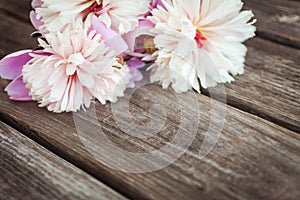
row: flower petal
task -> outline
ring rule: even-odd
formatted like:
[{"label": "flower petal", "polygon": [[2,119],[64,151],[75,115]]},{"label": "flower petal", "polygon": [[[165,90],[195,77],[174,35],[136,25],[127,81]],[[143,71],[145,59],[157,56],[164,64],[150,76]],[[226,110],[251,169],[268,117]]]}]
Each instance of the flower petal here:
[{"label": "flower petal", "polygon": [[3,77],[1,78],[12,80],[18,77],[22,74],[22,69],[25,64],[29,61],[30,61],[32,57],[28,54],[32,53],[32,50],[23,50],[11,54],[3,58],[0,62],[0,77]]},{"label": "flower petal", "polygon": [[42,0],[33,0],[31,4],[32,8],[37,8],[41,7],[43,3]]},{"label": "flower petal", "polygon": [[128,47],[126,43],[122,37],[114,31],[106,26],[106,25],[95,16],[93,14],[91,21],[91,29],[96,31],[98,33],[96,34],[101,34],[102,38],[104,41],[106,46],[109,47],[110,50],[113,50],[116,55],[120,55],[120,54],[128,49]]},{"label": "flower petal", "polygon": [[43,24],[44,23],[40,20],[39,20],[35,11],[31,11],[30,14],[30,18],[32,25],[36,28],[34,29],[40,30],[40,28]]},{"label": "flower petal", "polygon": [[32,97],[29,94],[29,90],[25,87],[25,83],[23,82],[23,78],[24,77],[20,76],[19,77],[10,83],[5,89],[5,90],[8,94],[10,97],[10,99],[20,101],[32,101]]},{"label": "flower petal", "polygon": [[126,61],[126,63],[129,67],[131,69],[138,69],[144,67],[146,65],[145,62],[141,61],[142,60],[135,58],[130,59],[132,60]]}]

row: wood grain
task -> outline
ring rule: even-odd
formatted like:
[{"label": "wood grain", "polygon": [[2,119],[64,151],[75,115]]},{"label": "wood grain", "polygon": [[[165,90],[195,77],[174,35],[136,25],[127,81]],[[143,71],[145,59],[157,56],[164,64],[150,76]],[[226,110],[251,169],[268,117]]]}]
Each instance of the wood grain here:
[{"label": "wood grain", "polygon": [[[270,0],[266,1],[254,0],[244,0],[245,4],[245,9],[250,9],[254,11],[255,17],[258,21],[256,25],[258,26],[257,34],[261,37],[276,42],[296,48],[300,49],[300,16],[299,12],[300,8],[300,4],[299,1],[292,1]],[[29,12],[31,9],[31,5],[30,7],[31,0],[22,0],[22,3],[18,0],[14,0],[6,1],[2,0],[0,3],[1,8],[0,8],[21,21],[29,22]]]},{"label": "wood grain", "polygon": [[270,0],[266,1],[256,0],[244,0],[247,9],[252,9],[257,19],[257,24],[256,24],[258,28],[257,33],[258,36],[286,45],[296,48],[300,49],[300,5],[299,1],[292,1]]},{"label": "wood grain", "polygon": [[[133,94],[129,104],[129,111],[124,110],[123,103],[130,97],[122,98],[114,107],[119,109],[113,114],[110,104],[106,106],[97,105],[96,113],[98,118],[95,122],[86,128],[96,132],[101,129],[113,143],[110,147],[111,151],[107,154],[100,148],[102,144],[97,137],[79,134],[75,128],[74,120],[71,114],[54,115],[41,108],[38,108],[36,103],[12,102],[2,91],[7,82],[2,81],[0,91],[0,119],[9,124],[48,149],[92,175],[121,193],[133,199],[200,199],[272,199],[299,199],[300,165],[300,136],[294,132],[250,114],[241,111],[216,101],[211,101],[208,97],[190,92],[184,95],[185,100],[180,104],[175,95],[172,91],[165,91],[156,85],[151,85],[141,88]],[[245,76],[238,77],[236,82],[230,85],[226,85],[228,103],[236,107],[271,120],[292,130],[298,130],[299,124],[299,100],[299,81],[298,76],[299,68],[298,51],[260,39],[255,39],[246,44],[250,47]],[[175,162],[169,166],[158,171],[140,174],[126,173],[109,168],[100,158],[104,158],[111,162],[132,162],[132,157],[118,157],[114,152],[117,146],[127,152],[150,152],[168,145],[181,130],[185,138],[189,138],[196,129],[197,134],[189,150]],[[217,117],[225,107],[227,111],[221,136],[213,150],[202,160],[198,154],[201,146],[206,141],[206,137],[211,137],[219,133],[217,129],[211,134],[206,133],[211,123],[211,118],[216,119],[222,124],[223,120]],[[146,138],[140,136],[152,133],[152,129],[142,129],[150,122],[156,123],[165,122],[158,133]],[[5,48],[10,48],[16,37],[13,32],[8,32],[14,28],[7,25],[5,31],[12,34],[6,34]],[[178,150],[182,150],[180,144],[174,144],[172,149],[164,153],[159,159],[166,160],[168,156],[174,156]],[[135,134],[142,134],[133,136],[128,132],[132,123],[140,125],[138,129],[134,129]],[[82,114],[79,118],[83,124],[90,124],[91,120],[87,116]],[[23,43],[12,47],[22,48],[27,44]],[[139,166],[148,163],[147,157]],[[161,105],[165,109],[158,109],[157,104]],[[197,105],[191,103],[196,99]],[[213,112],[213,106],[218,108]],[[116,122],[116,116],[121,120]]]},{"label": "wood grain", "polygon": [[[30,34],[34,31],[34,28],[30,25],[29,24],[12,17],[5,12],[0,9],[0,18],[5,20],[1,22],[0,41],[0,54],[2,58],[4,55],[18,50],[34,48],[35,47],[37,43],[35,39],[30,38]],[[0,7],[2,3],[2,1],[1,0]],[[26,12],[28,12],[27,9]]]},{"label": "wood grain", "polygon": [[69,163],[56,156],[15,130],[0,122],[0,199],[56,199],[127,199],[109,188],[92,177]]},{"label": "wood grain", "polygon": [[17,20],[27,23],[30,23],[29,14],[30,16],[29,12],[32,10],[31,5],[32,0],[22,0],[22,2],[19,0],[1,0],[0,3],[0,11],[5,13],[7,15],[11,16]]},{"label": "wood grain", "polygon": [[[183,95],[189,98],[197,98],[198,105],[190,105],[191,99],[186,99],[181,106],[176,101],[172,92],[166,92],[156,85],[150,85],[135,92],[130,101],[130,116],[127,111],[122,109],[124,98],[116,104],[117,112],[113,115],[110,106],[97,105],[97,122],[91,123],[91,119],[83,115],[79,115],[82,125],[94,132],[83,134],[79,134],[75,128],[74,120],[71,114],[52,114],[41,108],[37,107],[36,103],[10,102],[2,92],[0,96],[0,119],[6,122],[65,159],[91,174],[118,191],[133,199],[195,199],[199,198],[208,199],[218,199],[221,195],[223,199],[295,199],[299,198],[300,164],[300,136],[288,130],[256,117],[232,108],[228,107],[221,136],[216,145],[206,158],[201,159],[198,154],[201,146],[205,139],[208,128],[211,122],[212,112],[211,108],[214,104],[217,108],[214,115],[214,120],[225,105],[216,101],[212,104],[210,99],[202,95],[196,97],[192,93]],[[139,174],[124,173],[110,168],[100,158],[105,158],[111,162],[133,162],[131,157],[118,157],[113,151],[117,147],[133,153],[153,151],[169,144],[180,129],[186,138],[191,137],[191,132],[197,130],[197,135],[189,149],[182,157],[168,167],[154,172]],[[126,132],[126,124],[134,122],[142,125],[146,124],[150,121],[167,121],[160,132],[149,138],[133,136]],[[99,130],[103,130],[112,143],[109,154],[101,149],[103,145],[97,135]],[[154,104],[161,104],[167,112],[167,118],[157,110],[149,116],[148,110]],[[164,160],[168,156],[174,155],[181,148],[179,143],[159,158]],[[151,132],[151,130],[135,129],[135,133],[143,135]],[[119,124],[114,120],[117,115],[123,123]],[[201,111],[199,117],[196,111]],[[217,131],[210,134],[218,134]],[[139,166],[144,165],[143,161]],[[182,121],[187,123],[182,125]],[[121,131],[122,126],[125,131]]]}]

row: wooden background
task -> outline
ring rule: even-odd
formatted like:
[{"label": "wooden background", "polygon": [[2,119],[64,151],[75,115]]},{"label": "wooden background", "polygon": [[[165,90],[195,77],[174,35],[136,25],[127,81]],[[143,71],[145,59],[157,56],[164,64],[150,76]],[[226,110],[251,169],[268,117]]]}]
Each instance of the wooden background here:
[{"label": "wooden background", "polygon": [[[160,132],[150,138],[136,137],[123,130],[114,118],[111,105],[104,106],[96,105],[99,121],[92,127],[93,131],[101,128],[113,144],[129,152],[146,152],[166,146],[180,129],[188,137],[191,130],[196,128],[197,134],[191,146],[178,160],[169,166],[157,171],[145,173],[127,173],[112,169],[95,157],[95,153],[112,162],[131,162],[133,158],[114,155],[114,151],[108,154],[102,154],[97,147],[92,145],[87,149],[85,144],[96,144],[93,137],[79,135],[76,130],[72,113],[53,114],[37,106],[36,102],[11,102],[3,91],[8,82],[0,79],[0,199],[181,199],[300,199],[300,36],[300,2],[295,0],[280,1],[276,0],[245,0],[245,8],[252,9],[258,20],[258,37],[247,42],[249,50],[247,58],[245,75],[237,77],[233,84],[226,84],[227,105],[218,99],[212,100],[207,90],[200,95],[189,92],[184,103],[177,102],[176,95],[171,90],[165,91],[156,85],[149,85],[136,90],[132,96],[121,99],[114,107],[121,107],[126,99],[130,99],[130,112],[123,112],[122,108],[117,114],[122,121],[122,127],[133,122],[142,126],[150,121],[155,122],[166,121]],[[14,51],[34,47],[36,42],[28,37],[33,30],[29,22],[30,0],[0,0],[1,29],[0,34],[0,57]],[[212,110],[213,105],[220,113],[223,108],[227,109],[223,130],[217,144],[204,159],[199,156],[200,147],[204,141],[212,117],[216,117]],[[160,115],[160,111],[149,114],[149,109],[158,103],[166,110],[167,117]],[[174,149],[163,153],[171,156],[183,147],[174,145]],[[80,120],[88,122],[89,118],[82,114]],[[137,133],[148,134],[144,129],[136,129]],[[189,122],[184,127],[179,124],[180,120]],[[197,107],[190,107],[193,101],[197,102]]]}]

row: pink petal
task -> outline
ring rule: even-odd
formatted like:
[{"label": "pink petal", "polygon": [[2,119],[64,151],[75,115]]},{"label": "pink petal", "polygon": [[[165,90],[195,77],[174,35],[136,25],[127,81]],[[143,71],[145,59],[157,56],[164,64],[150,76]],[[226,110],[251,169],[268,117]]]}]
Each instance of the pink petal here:
[{"label": "pink petal", "polygon": [[146,65],[146,63],[141,60],[137,58],[132,58],[131,60],[127,61],[126,62],[126,63],[130,69],[130,72],[132,76],[128,84],[127,83],[127,88],[134,88],[135,86],[135,82],[142,80],[143,76],[141,72],[138,70]]},{"label": "pink petal", "polygon": [[38,8],[42,7],[43,3],[42,0],[33,0],[31,4],[32,8]]},{"label": "pink petal", "polygon": [[150,3],[149,10],[145,15],[145,19],[146,17],[151,15],[151,11],[159,6],[160,6],[165,9],[166,9],[165,5],[163,4],[161,0],[152,0]]},{"label": "pink petal", "polygon": [[37,15],[35,11],[31,11],[30,14],[30,19],[32,24],[35,28],[36,30],[40,30],[40,28],[43,24],[43,22],[37,18]]},{"label": "pink petal", "polygon": [[114,31],[109,28],[101,21],[95,16],[92,16],[91,23],[92,24],[90,29],[93,30],[94,30],[99,34],[101,34],[102,38],[105,42],[105,45],[111,49],[109,50],[114,50],[116,55],[120,55],[121,54],[128,49],[128,47],[126,43],[122,37]]},{"label": "pink petal", "polygon": [[143,77],[142,73],[138,70],[134,70],[132,71],[131,72],[132,76],[131,81],[135,81],[133,82],[139,81],[143,79]]},{"label": "pink petal", "polygon": [[139,81],[143,79],[143,75],[142,74],[139,70],[135,69],[131,69],[133,70],[130,70],[130,72],[132,76],[129,82],[126,87],[129,88],[134,88],[135,86],[135,82]]},{"label": "pink petal", "polygon": [[135,58],[130,59],[132,60],[126,61],[126,62],[130,69],[138,69],[144,67],[146,65],[145,62],[142,61],[142,60]]},{"label": "pink petal", "polygon": [[153,0],[152,3],[153,9],[157,8],[159,6],[163,7],[165,10],[166,8],[164,4],[163,4],[161,0]]},{"label": "pink petal", "polygon": [[23,78],[24,77],[20,76],[17,78],[8,85],[5,89],[5,90],[8,94],[10,97],[10,99],[20,101],[32,101],[32,97],[30,96],[29,95],[29,90],[25,87],[25,83],[23,82]]},{"label": "pink petal", "polygon": [[0,77],[3,77],[1,78],[12,80],[19,77],[22,73],[22,69],[25,64],[33,58],[28,54],[32,53],[32,50],[22,50],[24,51],[19,51],[11,54],[3,58],[0,62]]},{"label": "pink petal", "polygon": [[107,5],[98,12],[95,13],[99,16],[109,11],[112,7],[111,5]]}]

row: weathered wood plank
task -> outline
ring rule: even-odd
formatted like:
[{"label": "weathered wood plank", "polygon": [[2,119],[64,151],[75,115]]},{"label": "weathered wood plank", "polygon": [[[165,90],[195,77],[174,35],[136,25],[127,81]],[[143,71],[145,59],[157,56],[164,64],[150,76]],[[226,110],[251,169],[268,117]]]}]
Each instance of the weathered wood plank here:
[{"label": "weathered wood plank", "polygon": [[[191,100],[188,99],[182,108],[172,97],[171,92],[163,91],[156,85],[151,90],[143,89],[133,95],[130,106],[133,116],[129,116],[121,108],[118,114],[123,121],[124,126],[132,120],[139,122],[143,125],[143,121],[148,121],[147,112],[152,104],[162,104],[168,112],[167,124],[159,134],[149,139],[143,139],[132,137],[118,127],[109,107],[98,106],[97,111],[100,122],[96,126],[103,129],[113,142],[120,147],[135,152],[145,151],[160,148],[173,138],[173,133],[183,129],[188,138],[189,130],[197,127],[198,134],[189,150],[177,161],[170,166],[159,171],[145,174],[129,174],[110,169],[104,163],[97,160],[87,151],[87,147],[81,143],[84,141],[93,144],[97,138],[83,137],[76,132],[71,114],[53,115],[43,109],[38,109],[35,103],[10,102],[4,93],[0,93],[0,118],[23,132],[44,146],[122,192],[133,198],[154,198],[174,199],[191,198],[218,199],[220,195],[224,199],[297,199],[299,195],[299,149],[299,135],[264,120],[228,107],[225,126],[219,141],[211,153],[205,158],[201,160],[198,154],[199,148],[203,142],[208,128],[211,116],[210,109],[210,99],[202,95],[197,96],[198,106],[190,105]],[[190,115],[182,120],[189,121],[196,119],[202,125],[194,128],[192,123],[186,127],[180,127],[178,122],[182,119],[181,108]],[[155,121],[163,121],[163,115],[155,112],[151,119]],[[260,77],[261,71],[251,69],[252,77]],[[94,154],[101,152],[97,145],[90,145]],[[112,161],[116,158],[112,151],[110,155],[104,154],[99,156],[107,157]],[[254,66],[266,66],[261,58]],[[196,115],[197,108],[202,111],[200,118]],[[120,161],[131,161],[129,157],[120,158]],[[268,78],[271,74],[266,71],[263,77]],[[253,104],[261,100],[256,95]],[[89,119],[82,117],[83,122],[88,123]],[[243,104],[247,109],[247,96]],[[258,39],[256,44],[266,44]],[[146,130],[136,131],[146,135]],[[167,155],[173,155],[174,151],[168,151]],[[288,49],[279,45],[275,45],[281,49]],[[224,104],[215,102],[220,108]],[[272,95],[276,94],[276,83],[274,85],[275,91]],[[292,70],[297,71],[293,63]],[[297,91],[297,87],[292,87],[293,91]],[[271,78],[263,81],[273,81]],[[174,149],[181,148],[174,145]],[[272,54],[263,54],[267,57]],[[257,50],[253,45],[253,51]],[[270,68],[274,65],[269,64]]]},{"label": "weathered wood plank", "polygon": [[[12,17],[7,15],[7,13],[3,12],[0,8],[0,18],[4,20],[1,21],[0,42],[0,53],[1,57],[8,53],[10,53],[17,50],[34,48],[35,47],[37,43],[35,39],[31,38],[30,35],[34,30],[34,28],[30,25]],[[2,6],[2,3],[0,3],[0,6]]]},{"label": "weathered wood plank", "polygon": [[252,9],[255,15],[258,20],[257,24],[258,28],[257,35],[264,38],[300,49],[300,5],[299,1],[292,1],[270,0],[266,1],[256,0],[244,0],[246,7]]},{"label": "weathered wood plank", "polygon": [[51,199],[121,199],[127,199],[111,189],[84,172],[45,149],[15,130],[0,122],[0,199]]},{"label": "weathered wood plank", "polygon": [[[83,115],[79,115],[80,123],[88,126],[82,128],[92,129],[95,133],[78,134],[71,114],[64,114],[54,115],[39,107],[34,103],[10,102],[2,92],[0,96],[0,118],[65,159],[73,163],[114,188],[131,198],[164,199],[200,198],[207,199],[216,199],[221,196],[225,199],[297,199],[300,194],[299,182],[300,178],[300,136],[288,130],[256,117],[229,107],[225,119],[225,125],[219,140],[213,150],[203,160],[199,157],[198,153],[202,144],[205,140],[206,132],[210,124],[210,119],[222,111],[223,104],[213,101],[217,109],[212,117],[211,110],[212,105],[209,98],[202,95],[195,97],[193,93],[185,94],[186,101],[180,106],[171,91],[161,90],[159,86],[150,85],[135,92],[131,99],[130,108],[131,114],[122,109],[124,99],[113,105],[117,110],[113,116],[110,106],[97,105],[97,114],[99,121],[90,125],[91,119]],[[107,167],[107,163],[98,158],[104,158],[111,162],[128,163],[132,162],[132,158],[128,156],[120,157],[114,153],[117,146],[133,153],[153,151],[169,144],[179,131],[183,132],[185,138],[191,137],[193,129],[197,131],[197,135],[188,151],[172,165],[158,171],[141,174],[124,173]],[[136,122],[143,126],[150,120],[157,122],[166,120],[166,124],[158,134],[148,138],[141,138],[128,134],[126,125]],[[101,128],[113,144],[109,148],[109,154],[102,149],[101,139],[97,138],[97,134]],[[160,111],[156,111],[149,117],[147,111],[154,104],[161,104],[166,111],[168,117],[164,118]],[[180,148],[180,143],[159,158],[163,160],[168,156],[175,155]],[[151,133],[151,129],[145,129],[139,128],[134,132],[142,135]],[[191,105],[192,98],[197,98],[198,105]],[[197,109],[201,111],[199,117],[196,113]],[[116,115],[120,120],[117,124]],[[178,122],[188,122],[183,125]],[[146,157],[144,162],[149,162]],[[210,134],[218,134],[217,131]],[[195,122],[199,122],[199,127]],[[139,164],[143,166],[143,162]]]},{"label": "weathered wood plank", "polygon": [[31,4],[32,0],[21,0],[23,1],[17,0],[1,0],[0,3],[0,10],[6,12],[7,12],[8,15],[10,15],[19,20],[28,23],[30,22],[29,17],[29,13],[32,8],[31,9]]}]

